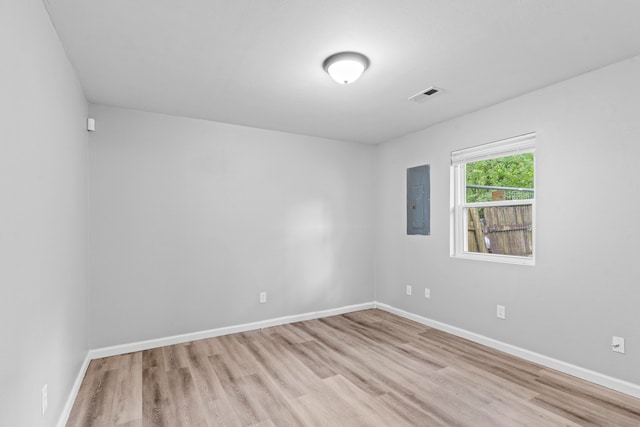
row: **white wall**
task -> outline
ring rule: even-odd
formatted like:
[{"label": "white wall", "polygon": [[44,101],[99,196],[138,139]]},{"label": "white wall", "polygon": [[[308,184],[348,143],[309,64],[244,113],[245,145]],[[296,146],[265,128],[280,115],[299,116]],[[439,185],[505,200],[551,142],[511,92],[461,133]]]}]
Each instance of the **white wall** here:
[{"label": "white wall", "polygon": [[[85,119],[88,105],[40,0],[11,0],[0,3],[0,193],[0,355],[0,426],[52,426],[62,409],[89,345],[89,323],[94,348],[376,300],[640,385],[639,264],[635,255],[640,232],[634,223],[640,184],[636,170],[640,132],[640,58],[629,60],[375,147],[101,106],[90,107],[99,127],[90,139],[90,296],[86,288],[86,249],[87,191]],[[449,258],[449,151],[532,131],[538,132],[538,208],[537,265],[530,268]],[[432,236],[405,236],[405,168],[426,163],[432,166]],[[627,355],[609,351],[613,334],[627,338]],[[40,416],[40,388],[49,384],[49,411]],[[507,305],[507,321],[495,319],[495,304]],[[269,291],[269,303],[258,305],[258,291]],[[413,297],[403,295],[406,283],[418,288]],[[424,285],[432,289],[432,299],[420,298]]]},{"label": "white wall", "polygon": [[[85,127],[87,105],[80,86],[61,46],[41,0],[10,0],[0,2],[0,169],[0,361],[0,426],[51,426],[57,421],[88,349],[86,273],[86,207],[87,203],[86,166],[87,139]],[[46,382],[49,390],[49,408],[44,417],[40,412],[40,390]]]},{"label": "white wall", "polygon": [[[90,137],[90,305],[93,348],[126,343],[373,301],[374,147],[205,121],[92,105],[90,109],[98,128]],[[268,292],[268,304],[259,304],[258,295],[263,290]]]},{"label": "white wall", "polygon": [[[640,229],[637,225],[640,189],[639,161],[640,153],[640,58],[634,58],[381,145],[377,153],[378,170],[376,290],[378,300],[408,311],[640,385],[640,298],[638,248]],[[537,265],[532,267],[449,258],[449,156],[451,151],[533,131],[538,133],[537,162]],[[431,189],[432,235],[426,236],[405,236],[405,168],[421,164],[431,164]],[[627,338],[627,354],[613,354],[610,346],[612,334]],[[495,317],[496,304],[507,305],[507,321]],[[411,298],[403,295],[406,283],[418,289]],[[422,297],[424,287],[431,287],[431,300]]]}]

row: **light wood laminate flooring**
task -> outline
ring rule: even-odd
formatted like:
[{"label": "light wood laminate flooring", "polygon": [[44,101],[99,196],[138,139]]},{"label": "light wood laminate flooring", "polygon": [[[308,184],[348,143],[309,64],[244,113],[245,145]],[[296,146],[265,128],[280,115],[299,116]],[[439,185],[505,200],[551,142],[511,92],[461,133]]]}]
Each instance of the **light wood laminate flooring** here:
[{"label": "light wood laminate flooring", "polygon": [[114,426],[471,426],[640,426],[640,400],[581,380],[379,310],[364,311],[230,335],[95,360],[89,366],[67,425],[71,427]]}]

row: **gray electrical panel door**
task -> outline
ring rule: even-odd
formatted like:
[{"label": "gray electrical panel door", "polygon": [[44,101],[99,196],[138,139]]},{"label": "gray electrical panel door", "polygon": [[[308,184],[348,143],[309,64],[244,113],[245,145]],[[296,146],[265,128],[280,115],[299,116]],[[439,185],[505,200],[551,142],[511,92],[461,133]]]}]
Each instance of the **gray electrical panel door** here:
[{"label": "gray electrical panel door", "polygon": [[407,169],[407,235],[430,235],[430,182],[429,165],[424,165]]}]

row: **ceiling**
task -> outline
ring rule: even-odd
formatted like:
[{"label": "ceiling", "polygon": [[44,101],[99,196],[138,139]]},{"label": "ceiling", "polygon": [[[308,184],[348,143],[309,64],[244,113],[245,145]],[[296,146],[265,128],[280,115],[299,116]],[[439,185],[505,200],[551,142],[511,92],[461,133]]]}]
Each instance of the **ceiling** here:
[{"label": "ceiling", "polygon": [[[379,143],[612,63],[640,54],[640,0],[138,0],[44,0],[68,55],[74,65],[90,102],[343,140]],[[361,79],[347,86],[336,84],[321,67],[328,55],[345,50],[358,51],[368,56],[372,63]],[[420,104],[406,99],[433,85],[444,91]]]}]

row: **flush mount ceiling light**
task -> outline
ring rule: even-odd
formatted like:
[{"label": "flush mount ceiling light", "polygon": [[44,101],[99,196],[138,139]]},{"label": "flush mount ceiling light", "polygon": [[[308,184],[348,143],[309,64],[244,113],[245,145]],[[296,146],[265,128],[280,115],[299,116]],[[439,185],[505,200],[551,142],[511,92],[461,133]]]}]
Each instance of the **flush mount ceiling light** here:
[{"label": "flush mount ceiling light", "polygon": [[348,84],[353,82],[359,78],[369,65],[369,61],[367,57],[357,52],[342,52],[331,55],[324,61],[323,66],[325,70],[334,80],[340,84]]}]

